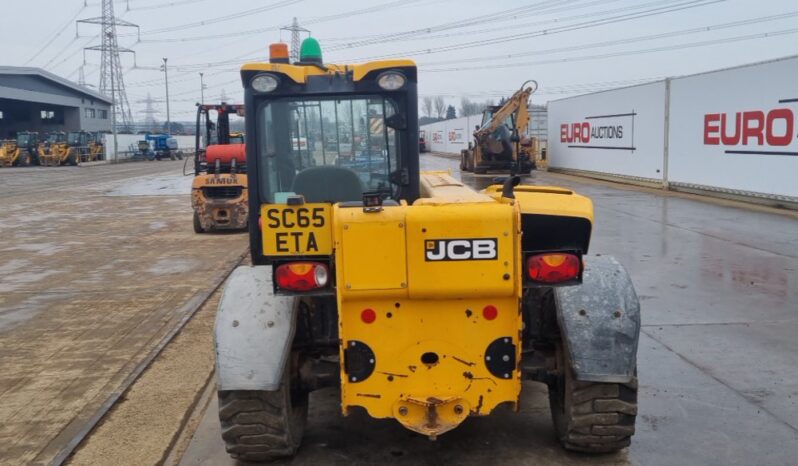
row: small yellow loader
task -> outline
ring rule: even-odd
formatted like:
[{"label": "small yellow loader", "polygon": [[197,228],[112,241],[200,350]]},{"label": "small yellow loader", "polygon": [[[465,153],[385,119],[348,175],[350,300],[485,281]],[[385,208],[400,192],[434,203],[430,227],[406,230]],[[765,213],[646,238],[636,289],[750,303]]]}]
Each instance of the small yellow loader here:
[{"label": "small yellow loader", "polygon": [[26,166],[35,165],[39,163],[37,148],[38,142],[38,134],[29,132],[19,132],[15,139],[4,141],[0,145],[0,167],[21,166]]},{"label": "small yellow loader", "polygon": [[100,132],[89,133],[86,153],[85,157],[85,161],[100,161],[105,159],[104,144],[104,133]]},{"label": "small yellow loader", "polygon": [[44,145],[39,145],[39,156],[40,164],[44,166],[56,166],[65,165],[76,166],[81,162],[82,154],[86,147],[87,142],[86,133],[78,132],[71,132],[67,134],[60,132],[49,134]]}]

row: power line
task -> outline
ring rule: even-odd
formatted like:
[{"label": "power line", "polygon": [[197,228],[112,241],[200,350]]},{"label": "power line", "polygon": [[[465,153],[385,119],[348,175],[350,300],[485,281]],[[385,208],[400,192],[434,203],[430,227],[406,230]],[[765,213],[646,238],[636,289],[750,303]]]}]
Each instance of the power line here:
[{"label": "power line", "polygon": [[[493,21],[516,17],[520,14],[530,10],[537,12],[545,8],[553,8],[561,5],[563,1],[543,1],[535,4],[494,13],[480,17],[473,17],[436,26],[434,28],[447,28],[462,27],[473,24],[482,24],[486,21]],[[233,59],[215,62],[179,65],[175,68],[188,73],[201,69],[238,64],[243,59],[257,59],[246,54]],[[331,15],[312,20],[304,24],[333,20],[343,16],[350,17],[356,14],[364,14],[375,11],[375,7],[371,7],[346,13]],[[675,0],[660,0],[642,5],[642,7],[664,3],[673,3]],[[399,33],[398,36],[413,34],[431,29],[425,28]],[[381,5],[384,8],[397,6],[405,1],[395,1]],[[718,2],[726,0],[693,0],[689,3],[705,2],[709,1]],[[591,1],[582,6],[591,6],[600,2]],[[629,6],[621,10],[629,10]],[[254,50],[260,51],[260,47]],[[636,9],[641,7],[630,7]]]},{"label": "power line", "polygon": [[685,10],[724,2],[727,0],[692,0],[675,5],[653,8],[638,12],[613,16],[555,28],[539,30],[526,33],[501,36],[478,41],[473,41],[445,46],[361,58],[352,61],[364,61],[405,56],[432,54],[492,45],[525,39],[537,36],[551,35],[623,22]]},{"label": "power line", "polygon": [[[464,19],[411,30],[398,32],[352,38],[347,43],[327,47],[328,50],[337,50],[392,41],[410,39],[414,37],[423,38],[435,38],[427,34],[450,30],[467,28],[473,26],[480,26],[499,21],[511,21],[531,15],[547,15],[565,9],[570,12],[576,9],[581,9],[600,4],[604,5],[622,0],[594,0],[580,5],[578,1],[572,2],[566,6],[560,6],[561,2],[544,1],[523,7],[497,12],[487,16],[481,15]],[[556,18],[540,22],[544,24],[564,21],[561,19]],[[451,35],[471,34],[476,32],[471,30],[458,33],[452,33]],[[661,0],[654,3],[673,2],[675,0]],[[594,12],[588,16],[595,16],[598,14]],[[570,20],[574,17],[570,16],[564,20]],[[447,37],[450,35],[446,34],[438,37]],[[508,27],[504,27],[499,30],[504,30]],[[600,14],[606,14],[603,10]],[[329,40],[319,39],[325,42]]]},{"label": "power line", "polygon": [[182,0],[180,1],[173,1],[166,4],[161,4],[153,5],[138,7],[128,8],[127,11],[143,11],[161,9],[168,8],[190,4],[200,3],[210,1],[208,0]]},{"label": "power line", "polygon": [[600,42],[592,42],[563,47],[498,55],[494,54],[485,56],[465,58],[454,60],[432,62],[419,64],[420,67],[434,65],[434,66],[475,62],[497,61],[512,58],[535,56],[597,48],[654,40],[715,31],[761,23],[780,20],[798,16],[798,10],[785,13],[718,24],[697,27],[662,33],[645,35]]},{"label": "power line", "polygon": [[[589,7],[598,4],[605,5],[613,1],[597,0],[597,1],[582,5],[570,5],[566,8],[555,9],[557,10],[566,9],[570,14],[565,18],[556,17],[548,20],[527,23],[480,29],[471,29],[464,31],[436,34],[422,35],[411,37],[403,36],[401,40],[419,40],[442,39],[466,35],[470,36],[492,32],[523,28],[535,27],[547,24],[568,22],[586,18],[594,18],[600,15],[606,15],[619,12],[648,7],[652,5],[674,3],[674,0],[660,0],[633,6],[626,6],[614,9],[603,9],[599,12],[591,11],[577,15],[571,14],[574,10]],[[385,35],[372,36],[370,40],[364,40],[363,43],[350,43],[334,45],[325,49],[335,51],[345,49],[351,46],[355,47],[363,45],[370,45],[376,43],[393,41],[394,39]],[[320,39],[323,43],[329,41],[329,39]],[[552,10],[548,12],[550,13],[556,10]],[[385,40],[380,40],[385,36]]]},{"label": "power line", "polygon": [[148,35],[165,33],[166,32],[173,32],[200,27],[204,27],[213,24],[230,21],[239,18],[246,17],[298,3],[305,0],[280,0],[271,4],[223,16],[205,19],[205,20],[157,29],[145,30],[144,33]]},{"label": "power line", "polygon": [[[345,12],[328,15],[304,21],[303,24],[308,25],[318,24],[344,18],[348,18],[376,12],[380,12],[418,2],[423,0],[396,0],[380,5],[352,10]],[[272,26],[227,33],[176,38],[148,39],[143,40],[142,43],[159,43],[196,41],[251,36],[261,34],[267,32],[278,31],[283,25],[272,25]]]},{"label": "power line", "polygon": [[37,58],[40,55],[73,23],[82,12],[86,6],[84,4],[57,32],[34,54],[28,58],[28,60],[23,64],[27,65]]},{"label": "power line", "polygon": [[444,72],[474,70],[490,70],[512,68],[536,65],[575,62],[619,57],[624,56],[676,50],[722,44],[787,35],[798,33],[798,28],[790,29],[753,34],[681,44],[628,51],[607,53],[598,55],[592,55],[544,60],[532,62],[513,63],[492,65],[488,68],[478,66],[466,67],[431,69],[421,69],[425,72]]}]

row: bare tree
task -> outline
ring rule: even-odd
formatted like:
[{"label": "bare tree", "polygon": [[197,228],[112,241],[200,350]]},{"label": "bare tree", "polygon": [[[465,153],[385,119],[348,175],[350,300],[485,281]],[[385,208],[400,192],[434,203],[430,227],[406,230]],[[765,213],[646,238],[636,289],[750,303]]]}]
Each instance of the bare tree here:
[{"label": "bare tree", "polygon": [[468,116],[481,114],[485,108],[492,105],[492,101],[488,100],[484,102],[476,102],[472,101],[466,97],[462,97],[461,100],[459,112],[460,116]]},{"label": "bare tree", "polygon": [[436,96],[434,99],[434,105],[436,116],[441,119],[443,119],[445,115],[446,109],[446,104],[444,98],[441,96]]},{"label": "bare tree", "polygon": [[432,116],[433,108],[433,98],[430,96],[425,96],[424,98],[423,96],[422,106],[424,114],[429,118],[433,117]]},{"label": "bare tree", "polygon": [[461,117],[466,116],[470,116],[475,114],[475,103],[471,101],[468,97],[461,97],[460,107],[459,109],[459,113]]}]

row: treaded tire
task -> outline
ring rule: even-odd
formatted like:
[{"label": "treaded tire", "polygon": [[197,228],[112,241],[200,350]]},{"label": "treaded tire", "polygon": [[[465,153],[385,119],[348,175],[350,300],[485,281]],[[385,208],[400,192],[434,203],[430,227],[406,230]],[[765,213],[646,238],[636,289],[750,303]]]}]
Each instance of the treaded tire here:
[{"label": "treaded tire", "polygon": [[231,457],[243,461],[272,461],[293,456],[300,445],[307,416],[307,393],[291,392],[291,387],[288,381],[289,377],[285,376],[278,391],[218,391],[219,403],[219,414],[222,431],[222,437],[226,445],[226,450]]},{"label": "treaded tire", "polygon": [[67,157],[64,163],[67,165],[72,166],[76,166],[79,164],[79,160],[74,152],[70,152],[70,153]]},{"label": "treaded tire", "polygon": [[564,364],[564,375],[549,386],[549,394],[552,416],[558,440],[566,450],[588,453],[607,453],[617,451],[630,445],[631,438],[634,434],[637,409],[638,380],[636,376],[626,384],[612,383],[583,382],[574,380],[569,364]]},{"label": "treaded tire", "polygon": [[19,156],[16,162],[16,166],[26,167],[31,165],[32,163],[32,156],[27,151],[23,151]]},{"label": "treaded tire", "polygon": [[198,234],[200,234],[205,232],[204,228],[202,226],[199,216],[197,212],[194,212],[193,217],[193,224],[194,232]]}]

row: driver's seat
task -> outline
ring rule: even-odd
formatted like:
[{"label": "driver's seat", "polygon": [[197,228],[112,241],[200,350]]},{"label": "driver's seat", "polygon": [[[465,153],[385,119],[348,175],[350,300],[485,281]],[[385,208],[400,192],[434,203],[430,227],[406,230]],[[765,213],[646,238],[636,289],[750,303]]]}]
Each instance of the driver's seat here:
[{"label": "driver's seat", "polygon": [[312,203],[325,202],[333,203],[362,200],[364,188],[363,183],[355,172],[349,169],[335,166],[319,166],[306,169],[296,174],[292,188],[293,192],[303,195],[306,202]]}]

